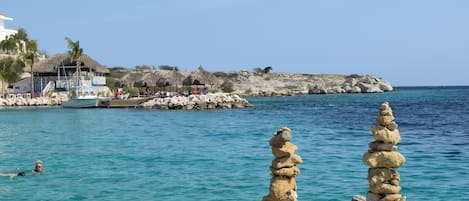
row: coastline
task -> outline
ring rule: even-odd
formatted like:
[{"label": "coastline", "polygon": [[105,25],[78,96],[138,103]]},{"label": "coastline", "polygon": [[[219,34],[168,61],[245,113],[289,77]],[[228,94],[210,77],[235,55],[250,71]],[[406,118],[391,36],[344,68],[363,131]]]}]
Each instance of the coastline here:
[{"label": "coastline", "polygon": [[[243,98],[236,94],[224,93],[216,93],[212,94],[211,93],[204,95],[174,96],[170,97],[150,97],[134,98],[123,100],[113,100],[109,98],[105,98],[99,102],[98,108],[142,108],[151,109],[174,110],[182,109],[187,110],[219,109],[243,108],[248,107],[253,107],[253,105]],[[6,99],[0,98],[0,107],[28,107],[61,106],[63,102],[68,101],[66,94],[60,94],[54,93],[49,97],[25,98],[21,96],[8,98]],[[142,100],[139,103],[138,100]]]}]

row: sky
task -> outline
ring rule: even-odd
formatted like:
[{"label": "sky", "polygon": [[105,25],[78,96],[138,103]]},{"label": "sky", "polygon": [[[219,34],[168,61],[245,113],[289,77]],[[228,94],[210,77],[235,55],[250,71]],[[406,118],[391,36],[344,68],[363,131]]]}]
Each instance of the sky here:
[{"label": "sky", "polygon": [[166,0],[85,0],[75,1],[53,0],[0,0],[0,12],[15,20],[6,22],[6,27],[12,29],[25,28],[30,38],[37,40],[40,49],[51,55],[68,51],[65,36],[78,40],[85,53],[107,67],[133,67],[137,65],[172,65],[184,70],[195,71],[200,64],[208,71],[238,71],[242,69],[251,70],[257,67],[271,66],[275,72],[318,74],[369,74],[384,78],[394,86],[422,86],[469,85],[469,0],[398,0],[388,1],[366,0]]}]

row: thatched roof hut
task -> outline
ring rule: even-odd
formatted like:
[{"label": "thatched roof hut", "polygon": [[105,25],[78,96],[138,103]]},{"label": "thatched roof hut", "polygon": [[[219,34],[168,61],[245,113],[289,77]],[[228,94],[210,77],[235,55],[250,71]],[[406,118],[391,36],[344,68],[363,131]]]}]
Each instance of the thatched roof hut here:
[{"label": "thatched roof hut", "polygon": [[[58,70],[63,68],[65,72],[66,71],[75,71],[76,67],[76,62],[72,60],[68,53],[64,53],[60,54],[57,54],[45,59],[38,63],[33,66],[33,72],[40,74],[57,74]],[[80,61],[80,67],[81,71],[93,72],[99,74],[109,74],[110,72],[109,70],[86,54],[82,54]]]}]

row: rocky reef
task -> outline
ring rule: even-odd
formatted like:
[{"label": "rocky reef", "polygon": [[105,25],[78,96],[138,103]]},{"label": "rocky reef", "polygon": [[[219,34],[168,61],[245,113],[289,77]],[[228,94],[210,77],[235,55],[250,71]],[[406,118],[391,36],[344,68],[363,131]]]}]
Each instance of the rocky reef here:
[{"label": "rocky reef", "polygon": [[[371,127],[371,131],[375,139],[375,141],[369,143],[369,150],[363,154],[363,162],[369,166],[368,172],[369,190],[366,197],[366,201],[404,201],[407,199],[400,194],[401,189],[400,182],[400,175],[396,169],[402,166],[405,162],[405,158],[398,150],[397,144],[399,143],[401,139],[397,124],[395,123],[393,113],[391,108],[387,102],[386,102],[381,105],[380,111],[376,119],[378,124]],[[365,201],[364,197],[356,196],[351,200]]]},{"label": "rocky reef", "polygon": [[272,164],[270,167],[272,177],[270,182],[270,186],[269,195],[263,197],[262,201],[297,201],[297,189],[295,176],[299,175],[300,171],[297,165],[303,162],[300,156],[295,153],[298,148],[295,144],[290,143],[291,139],[291,129],[285,127],[275,132],[269,143],[272,148],[272,153],[275,158],[272,162]]}]

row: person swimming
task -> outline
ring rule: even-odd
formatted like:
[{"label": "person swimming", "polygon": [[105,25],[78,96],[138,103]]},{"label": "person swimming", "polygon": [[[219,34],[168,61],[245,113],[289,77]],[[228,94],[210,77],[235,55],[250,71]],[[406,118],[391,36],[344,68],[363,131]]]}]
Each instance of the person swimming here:
[{"label": "person swimming", "polygon": [[[32,170],[31,171],[32,175],[42,173],[43,171],[42,166],[43,168],[43,162],[41,160],[37,160],[35,164],[35,168]],[[21,171],[19,168],[17,169],[18,173],[0,173],[0,176],[6,176],[10,177],[10,181],[11,180],[16,176],[26,176],[26,172],[25,171]]]}]

